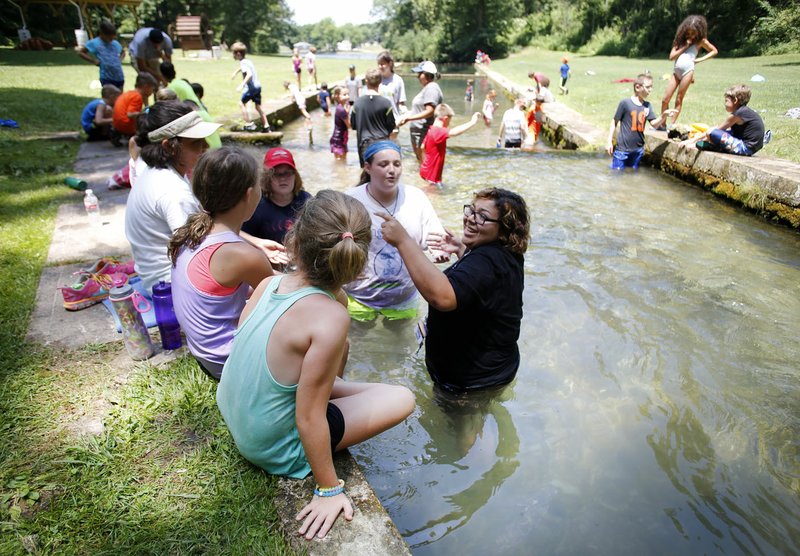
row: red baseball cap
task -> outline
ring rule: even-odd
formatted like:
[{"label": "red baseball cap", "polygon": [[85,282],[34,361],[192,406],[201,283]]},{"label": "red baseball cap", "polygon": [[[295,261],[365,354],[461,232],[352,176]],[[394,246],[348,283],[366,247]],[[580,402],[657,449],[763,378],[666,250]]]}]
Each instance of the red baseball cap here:
[{"label": "red baseball cap", "polygon": [[280,165],[289,165],[292,169],[297,169],[291,152],[284,148],[280,147],[276,147],[267,151],[264,160],[264,166],[267,168],[274,168]]}]

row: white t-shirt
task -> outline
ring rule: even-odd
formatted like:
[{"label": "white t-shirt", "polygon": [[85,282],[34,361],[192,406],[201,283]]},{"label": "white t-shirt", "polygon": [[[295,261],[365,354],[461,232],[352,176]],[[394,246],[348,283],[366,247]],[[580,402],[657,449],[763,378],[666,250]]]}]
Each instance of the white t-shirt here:
[{"label": "white t-shirt", "polygon": [[185,223],[189,215],[200,211],[201,207],[191,190],[188,180],[173,169],[157,169],[147,166],[138,178],[128,197],[125,218],[125,233],[131,247],[136,269],[147,292],[160,280],[170,281],[172,264],[167,255],[167,247],[174,231]]},{"label": "white t-shirt", "polygon": [[354,102],[359,96],[361,88],[361,80],[356,77],[351,78],[349,75],[345,80],[345,85],[347,88],[349,93],[350,101]]},{"label": "white t-shirt", "polygon": [[306,99],[303,94],[295,83],[291,83],[288,87],[289,92],[291,93],[297,106],[301,108],[306,108]]},{"label": "white t-shirt", "polygon": [[242,59],[240,62],[240,70],[244,79],[247,75],[247,74],[251,74],[253,78],[249,81],[252,83],[252,87],[256,88],[260,88],[261,86],[256,73],[255,67],[251,60],[246,59]]},{"label": "white t-shirt", "polygon": [[368,261],[363,273],[364,278],[345,285],[345,291],[359,302],[376,309],[390,308],[403,309],[416,305],[417,290],[397,249],[382,239],[381,224],[385,221],[373,212],[389,212],[401,223],[408,233],[421,248],[425,249],[427,237],[430,232],[445,232],[433,207],[425,193],[416,187],[400,185],[396,204],[383,206],[367,193],[366,183],[345,192],[360,201],[367,209],[372,219],[372,240],[369,248]]},{"label": "white t-shirt", "polygon": [[390,77],[382,78],[382,80],[378,90],[379,94],[387,98],[392,102],[395,119],[399,119],[400,114],[399,109],[400,103],[406,103],[406,94],[403,79],[398,75],[393,73]]},{"label": "white t-shirt", "polygon": [[505,111],[502,120],[502,124],[504,127],[504,140],[513,142],[522,141],[522,129],[527,126],[525,115],[522,111],[515,108],[512,108]]},{"label": "white t-shirt", "polygon": [[309,72],[314,70],[315,68],[315,60],[316,56],[313,52],[309,51],[306,55],[305,59],[306,61],[306,65]]}]

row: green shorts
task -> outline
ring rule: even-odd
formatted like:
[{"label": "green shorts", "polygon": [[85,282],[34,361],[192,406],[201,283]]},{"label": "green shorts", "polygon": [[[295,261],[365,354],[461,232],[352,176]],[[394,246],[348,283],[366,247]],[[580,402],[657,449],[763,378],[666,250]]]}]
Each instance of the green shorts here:
[{"label": "green shorts", "polygon": [[389,320],[415,319],[419,315],[416,306],[403,309],[390,308],[374,309],[356,300],[348,295],[348,311],[352,319],[361,322],[366,322],[374,320],[378,315],[382,315]]}]

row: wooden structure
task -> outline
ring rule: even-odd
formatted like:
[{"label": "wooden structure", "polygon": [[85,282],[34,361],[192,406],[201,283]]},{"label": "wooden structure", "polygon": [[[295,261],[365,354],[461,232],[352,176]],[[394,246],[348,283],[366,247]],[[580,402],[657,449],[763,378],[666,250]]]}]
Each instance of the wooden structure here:
[{"label": "wooden structure", "polygon": [[175,27],[175,38],[180,44],[184,57],[187,50],[211,50],[212,46],[213,32],[209,28],[207,19],[203,16],[177,16]]},{"label": "wooden structure", "polygon": [[[91,21],[87,9],[89,7],[98,7],[102,8],[107,16],[112,22],[116,19],[114,16],[114,8],[123,7],[129,10],[133,16],[138,29],[138,15],[136,10],[142,2],[142,0],[76,0],[72,1],[68,0],[17,0],[24,10],[30,4],[44,4],[49,5],[54,12],[60,11],[66,7],[73,10],[77,5],[82,26],[84,22]],[[94,29],[88,28],[86,30],[91,39],[94,35]]]}]

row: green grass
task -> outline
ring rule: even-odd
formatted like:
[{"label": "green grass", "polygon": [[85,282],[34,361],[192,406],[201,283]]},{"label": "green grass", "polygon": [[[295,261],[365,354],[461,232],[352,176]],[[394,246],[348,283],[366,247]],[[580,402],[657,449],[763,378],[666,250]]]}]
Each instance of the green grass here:
[{"label": "green grass", "polygon": [[[80,59],[73,51],[57,50],[46,52],[25,52],[0,47],[0,117],[14,119],[19,122],[24,133],[35,131],[67,131],[79,129],[80,110],[92,99],[99,97],[99,91],[90,89],[90,83],[98,78],[98,68]],[[235,87],[240,83],[241,77],[231,80],[231,75],[239,66],[227,52],[218,60],[183,58],[178,49],[173,56],[177,77],[202,83],[205,91],[203,102],[214,117],[222,120],[240,117],[238,103],[241,93],[236,92]],[[268,101],[288,96],[282,85],[283,81],[294,79],[290,57],[251,55],[250,59],[254,62],[262,88],[262,101]],[[348,66],[352,63],[362,72],[375,63],[371,60],[317,58],[318,83],[342,81],[348,74]],[[127,59],[123,63],[126,90],[132,88],[135,80],[135,75]],[[7,135],[20,135],[0,128],[0,138]],[[307,74],[303,72],[303,87],[307,85]]]},{"label": "green grass", "polygon": [[[751,85],[753,92],[749,106],[760,112],[767,129],[773,130],[773,140],[761,151],[764,155],[800,162],[800,121],[782,116],[788,109],[800,106],[800,54],[783,55],[746,58],[714,58],[697,66],[695,83],[688,89],[679,123],[704,123],[717,126],[727,118],[723,103],[723,91],[738,82]],[[521,84],[532,82],[527,77],[528,71],[541,71],[550,77],[552,90],[557,99],[582,114],[591,123],[607,131],[619,100],[632,94],[632,84],[611,83],[616,79],[634,76],[649,69],[655,79],[654,89],[649,99],[659,113],[666,81],[661,79],[662,75],[671,73],[672,64],[666,57],[657,59],[630,59],[618,57],[570,55],[572,74],[569,83],[569,96],[558,95],[560,58],[564,53],[528,48],[505,59],[492,62],[492,69]],[[749,81],[754,74],[763,75],[767,81],[759,83]],[[586,75],[586,71],[594,71],[595,75]]]}]

